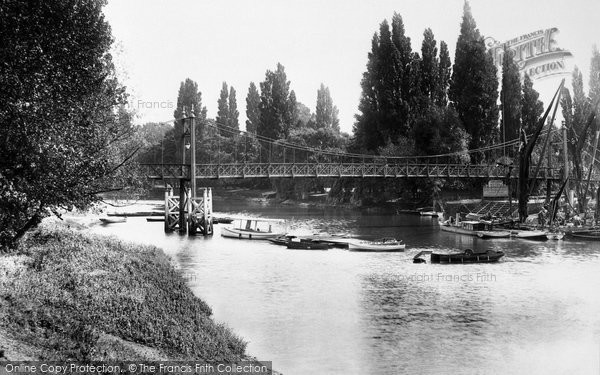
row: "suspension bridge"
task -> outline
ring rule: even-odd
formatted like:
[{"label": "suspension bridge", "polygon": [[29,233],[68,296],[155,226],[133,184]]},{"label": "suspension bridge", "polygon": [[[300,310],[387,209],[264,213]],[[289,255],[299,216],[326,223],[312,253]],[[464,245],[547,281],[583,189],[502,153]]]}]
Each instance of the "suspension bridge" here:
[{"label": "suspension bridge", "polygon": [[[367,154],[357,154],[307,146],[269,138],[219,124],[206,123],[205,133],[212,133],[212,137],[205,136],[202,142],[196,142],[195,117],[191,114],[181,119],[183,126],[182,139],[176,140],[182,162],[177,164],[163,162],[143,165],[147,178],[164,181],[167,186],[176,187],[179,181],[179,196],[174,195],[173,190],[168,188],[165,194],[165,232],[177,229],[181,232],[212,234],[212,192],[210,188],[196,189],[197,180],[216,179],[272,178],[352,178],[356,179],[373,178],[396,178],[501,179],[505,181],[518,178],[519,166],[515,164],[521,143],[518,139],[473,150],[436,155],[414,156],[387,156]],[[562,150],[551,143],[548,152],[544,152],[548,141],[531,165],[528,177],[532,180],[561,181],[566,179],[577,180],[569,168],[566,150],[566,135],[563,130],[563,142],[558,143]],[[595,148],[588,143],[582,152],[588,169],[596,164]],[[548,140],[555,128],[549,126],[541,135]],[[600,182],[600,176],[597,172],[589,174],[589,181]]]}]

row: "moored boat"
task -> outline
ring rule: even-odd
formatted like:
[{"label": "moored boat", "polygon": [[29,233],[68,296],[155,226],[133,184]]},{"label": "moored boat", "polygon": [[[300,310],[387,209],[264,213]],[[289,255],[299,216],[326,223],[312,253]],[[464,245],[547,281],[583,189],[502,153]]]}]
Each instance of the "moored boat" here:
[{"label": "moored boat", "polygon": [[490,263],[497,262],[500,258],[504,256],[504,252],[489,250],[486,252],[481,252],[475,253],[472,249],[467,249],[461,253],[454,253],[446,254],[434,253],[431,251],[422,251],[413,258],[413,263],[423,263],[427,262],[420,256],[430,253],[430,263],[449,264],[480,263]]},{"label": "moored boat", "polygon": [[147,217],[146,220],[148,222],[164,222],[165,220],[165,218],[163,217]]},{"label": "moored boat", "polygon": [[127,217],[121,216],[111,216],[113,217],[100,218],[100,221],[105,224],[122,223],[127,221]]},{"label": "moored boat", "polygon": [[397,252],[404,251],[406,245],[400,240],[394,238],[388,237],[387,238],[383,238],[372,241],[354,240],[348,240],[348,249],[352,251],[362,251],[385,252]]},{"label": "moored boat", "polygon": [[591,240],[600,241],[600,230],[598,229],[594,229],[590,230],[586,230],[574,231],[570,233],[571,236],[578,239]]},{"label": "moored boat", "polygon": [[477,221],[473,220],[467,220],[463,221],[458,221],[458,224],[447,221],[444,222],[440,222],[440,228],[442,231],[466,235],[475,236],[486,239],[499,238],[506,238],[510,237],[510,232],[504,231],[494,230],[493,225],[489,222],[481,220]]},{"label": "moored boat", "polygon": [[331,246],[329,243],[310,240],[311,239],[304,239],[299,241],[291,240],[286,243],[288,249],[301,250],[328,250]]},{"label": "moored boat", "polygon": [[221,227],[221,234],[223,237],[243,239],[252,239],[257,240],[262,239],[266,240],[276,238],[285,235],[285,232],[281,230],[274,230],[273,225],[284,223],[284,220],[276,219],[250,218],[234,218],[232,226],[228,227]]},{"label": "moored boat", "polygon": [[500,231],[492,230],[490,231],[479,231],[477,232],[477,236],[484,239],[507,238],[511,237],[510,236],[510,232],[506,231]]},{"label": "moored boat", "polygon": [[565,234],[561,232],[550,232],[546,233],[547,240],[561,240],[563,239]]},{"label": "moored boat", "polygon": [[531,240],[544,241],[548,239],[547,234],[546,232],[538,230],[520,230],[522,231],[517,231],[513,232],[513,233],[516,238],[525,239]]}]

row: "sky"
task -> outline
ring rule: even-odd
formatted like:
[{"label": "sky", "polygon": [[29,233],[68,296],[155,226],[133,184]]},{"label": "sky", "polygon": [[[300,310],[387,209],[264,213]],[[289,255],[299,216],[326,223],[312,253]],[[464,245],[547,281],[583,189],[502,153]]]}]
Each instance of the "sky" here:
[{"label": "sky", "polygon": [[[431,28],[438,43],[443,39],[448,45],[452,62],[463,13],[464,0],[173,0],[109,0],[104,12],[115,39],[113,54],[120,76],[130,92],[130,107],[137,112],[136,123],[171,121],[180,84],[188,77],[197,82],[210,118],[215,118],[217,111],[217,103],[223,82],[235,88],[241,128],[245,129],[245,101],[250,81],[259,86],[268,70],[275,70],[278,62],[283,65],[298,100],[315,112],[318,89],[322,83],[330,89],[333,102],[339,109],[340,128],[351,134],[361,94],[360,81],[365,70],[372,37],[384,19],[390,22],[394,12],[400,13],[404,22],[406,35],[410,37],[413,51],[420,52],[424,29]],[[578,65],[587,84],[593,45],[600,45],[600,0],[470,0],[472,14],[482,35],[504,41],[538,30],[556,27],[561,31],[557,38],[558,46],[572,52],[574,58],[568,59],[568,68]],[[555,77],[535,81],[534,88],[541,93],[541,99],[548,104],[561,79]]]}]

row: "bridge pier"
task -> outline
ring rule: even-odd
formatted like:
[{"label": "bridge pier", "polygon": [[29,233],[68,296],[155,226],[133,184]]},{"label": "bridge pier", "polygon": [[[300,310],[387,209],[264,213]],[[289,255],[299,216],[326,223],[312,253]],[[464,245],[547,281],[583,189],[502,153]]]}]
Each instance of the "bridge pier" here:
[{"label": "bridge pier", "polygon": [[182,234],[186,233],[192,235],[200,234],[205,236],[213,234],[212,195],[212,188],[201,188],[202,192],[202,197],[192,197],[192,191],[181,183],[179,196],[175,196],[172,189],[168,188],[165,192],[165,211],[164,232],[172,232],[177,230]]}]

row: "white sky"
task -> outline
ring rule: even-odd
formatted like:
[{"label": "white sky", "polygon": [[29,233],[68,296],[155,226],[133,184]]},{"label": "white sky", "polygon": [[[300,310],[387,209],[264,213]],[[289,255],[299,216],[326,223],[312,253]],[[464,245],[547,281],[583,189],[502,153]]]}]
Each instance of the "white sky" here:
[{"label": "white sky", "polygon": [[[172,120],[179,84],[188,77],[196,81],[202,94],[202,104],[207,107],[209,117],[216,117],[218,99],[223,80],[236,89],[241,128],[245,129],[245,100],[251,80],[258,86],[264,80],[266,69],[275,70],[277,62],[282,63],[298,100],[315,112],[317,91],[321,83],[329,86],[334,104],[339,108],[341,130],[351,133],[361,93],[360,82],[365,69],[372,38],[384,18],[390,22],[395,10],[402,16],[407,34],[411,39],[412,48],[420,53],[423,32],[428,26],[432,29],[437,41],[443,40],[448,44],[452,61],[462,18],[463,0],[196,0],[109,0],[105,13],[120,50],[114,58],[124,73],[125,82],[132,96],[131,105],[139,114],[137,122]],[[561,31],[557,39],[559,47],[572,51],[574,58],[570,61],[582,70],[587,85],[592,46],[600,43],[600,0],[470,0],[472,12],[481,34],[503,41],[540,29],[556,27]],[[559,78],[550,78],[534,83],[546,103],[559,85]]]}]

